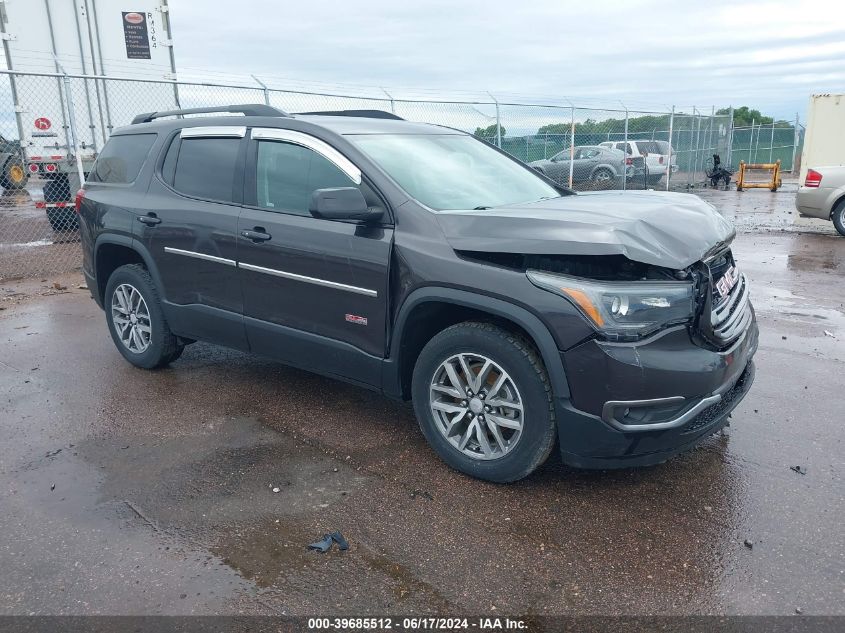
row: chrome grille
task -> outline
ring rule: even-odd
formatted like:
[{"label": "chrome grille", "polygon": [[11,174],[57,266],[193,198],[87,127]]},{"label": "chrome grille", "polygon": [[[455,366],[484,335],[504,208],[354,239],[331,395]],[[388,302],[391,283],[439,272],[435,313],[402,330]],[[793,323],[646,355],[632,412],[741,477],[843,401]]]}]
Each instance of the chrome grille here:
[{"label": "chrome grille", "polygon": [[739,279],[727,297],[720,297],[718,302],[714,303],[710,316],[710,324],[714,341],[722,345],[730,343],[741,335],[751,322],[752,314],[748,284],[746,276],[742,273]]}]

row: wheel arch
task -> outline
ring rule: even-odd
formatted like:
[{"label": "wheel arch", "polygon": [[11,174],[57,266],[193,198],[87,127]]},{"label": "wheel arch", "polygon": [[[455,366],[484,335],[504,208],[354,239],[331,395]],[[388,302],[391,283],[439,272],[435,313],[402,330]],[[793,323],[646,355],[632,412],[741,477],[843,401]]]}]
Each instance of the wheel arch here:
[{"label": "wheel arch", "polygon": [[151,255],[142,244],[129,235],[107,234],[98,237],[95,244],[93,262],[95,278],[97,283],[97,299],[101,306],[103,305],[106,286],[110,275],[119,267],[126,264],[140,263],[147,269],[159,289],[163,288]]},{"label": "wheel arch", "polygon": [[547,370],[555,396],[569,397],[568,384],[559,351],[551,333],[543,322],[535,315],[526,309],[504,300],[461,290],[439,287],[425,287],[412,292],[406,299],[399,310],[390,340],[390,353],[384,365],[383,388],[388,395],[405,399],[410,399],[411,375],[419,353],[432,336],[449,326],[460,322],[473,320],[491,322],[521,334],[535,345]]},{"label": "wheel arch", "polygon": [[604,170],[610,172],[614,178],[619,176],[619,172],[617,170],[613,165],[605,163],[601,163],[592,168],[590,175],[591,180],[599,170]]}]

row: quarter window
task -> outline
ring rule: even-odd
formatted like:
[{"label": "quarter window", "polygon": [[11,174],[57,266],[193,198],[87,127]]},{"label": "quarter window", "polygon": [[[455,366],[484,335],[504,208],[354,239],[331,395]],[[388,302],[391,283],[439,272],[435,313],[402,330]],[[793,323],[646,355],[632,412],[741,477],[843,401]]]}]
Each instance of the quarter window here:
[{"label": "quarter window", "polygon": [[312,193],[317,189],[358,186],[332,162],[311,149],[291,143],[276,141],[259,141],[257,160],[257,187],[256,198],[258,206],[263,208],[301,215],[309,215],[309,205]]},{"label": "quarter window", "polygon": [[99,155],[88,177],[89,182],[120,184],[132,183],[137,177],[156,138],[156,134],[126,134],[124,135],[115,135],[110,138]]},{"label": "quarter window", "polygon": [[[241,142],[241,138],[185,138],[174,141],[165,159],[163,175],[176,190],[187,195],[223,202],[232,202],[238,152]],[[172,163],[173,152],[178,152],[171,182],[168,172]]]}]

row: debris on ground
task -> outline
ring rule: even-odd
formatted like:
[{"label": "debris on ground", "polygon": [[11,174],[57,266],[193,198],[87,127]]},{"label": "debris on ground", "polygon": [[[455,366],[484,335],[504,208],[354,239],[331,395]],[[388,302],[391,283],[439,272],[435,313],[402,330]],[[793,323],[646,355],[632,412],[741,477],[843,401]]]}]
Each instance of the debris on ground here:
[{"label": "debris on ground", "polygon": [[753,545],[754,545],[753,541],[749,540],[750,539],[745,539],[744,542],[745,547],[746,547],[749,549],[753,549]]},{"label": "debris on ground", "polygon": [[827,330],[824,330],[824,334],[827,336],[834,338],[836,338],[834,334],[831,332]]},{"label": "debris on ground", "polygon": [[273,487],[272,490],[273,493],[278,493],[280,492],[280,488],[278,487]]},{"label": "debris on ground", "polygon": [[77,286],[78,289],[83,290],[87,290],[88,288],[87,284],[81,284]]},{"label": "debris on ground", "polygon": [[339,549],[342,551],[348,550],[349,546],[348,542],[339,531],[334,531],[334,532],[326,534],[324,536],[321,540],[308,545],[307,549],[319,551],[321,553],[327,552],[331,547],[333,543],[337,543]]},{"label": "debris on ground", "polygon": [[433,500],[433,496],[429,493],[423,490],[419,489],[413,489],[410,494],[410,498],[422,497],[428,500]]},{"label": "debris on ground", "polygon": [[803,611],[800,607],[797,607],[795,609],[795,613],[798,615],[800,615],[804,612]]},{"label": "debris on ground", "polygon": [[67,286],[62,285],[58,282],[53,282],[52,286],[55,290],[62,291],[67,290]]},{"label": "debris on ground", "polygon": [[795,465],[790,467],[790,470],[800,474],[805,475],[807,471],[799,465]]},{"label": "debris on ground", "polygon": [[50,487],[50,490],[53,491],[55,490],[56,484],[54,483],[52,483]]}]

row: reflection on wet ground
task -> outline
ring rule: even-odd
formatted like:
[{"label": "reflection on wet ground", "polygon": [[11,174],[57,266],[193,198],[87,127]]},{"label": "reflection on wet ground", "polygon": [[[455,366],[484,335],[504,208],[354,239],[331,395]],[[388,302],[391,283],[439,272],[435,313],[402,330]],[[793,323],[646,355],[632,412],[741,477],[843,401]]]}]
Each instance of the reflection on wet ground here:
[{"label": "reflection on wet ground", "polygon": [[[427,448],[409,407],[359,389],[253,357],[203,344],[192,345],[172,368],[153,373],[130,368],[113,348],[100,312],[74,278],[61,279],[67,292],[0,304],[0,390],[0,531],[0,613],[434,613],[795,613],[843,613],[842,473],[841,394],[845,385],[843,258],[845,242],[831,235],[775,232],[741,234],[734,247],[739,265],[751,278],[761,334],[757,382],[725,433],[709,438],[699,449],[651,469],[580,473],[554,459],[529,479],[510,486],[489,485],[452,472]],[[348,552],[309,553],[307,544],[337,529],[352,543]]]}]

